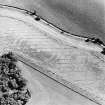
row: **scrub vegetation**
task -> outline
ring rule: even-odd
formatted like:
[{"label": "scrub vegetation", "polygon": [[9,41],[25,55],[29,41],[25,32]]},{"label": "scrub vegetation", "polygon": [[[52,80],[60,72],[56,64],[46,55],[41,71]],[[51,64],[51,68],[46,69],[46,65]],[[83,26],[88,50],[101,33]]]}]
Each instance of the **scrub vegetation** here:
[{"label": "scrub vegetation", "polygon": [[29,100],[31,97],[30,91],[27,87],[27,80],[23,77],[20,69],[16,66],[17,60],[13,55],[11,52],[10,53],[2,55],[0,58],[0,105],[26,105]]}]

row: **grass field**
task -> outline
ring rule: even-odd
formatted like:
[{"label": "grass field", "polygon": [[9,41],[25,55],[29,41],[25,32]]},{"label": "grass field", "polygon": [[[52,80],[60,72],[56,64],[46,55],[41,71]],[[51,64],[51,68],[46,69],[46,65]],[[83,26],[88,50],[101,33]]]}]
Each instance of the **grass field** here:
[{"label": "grass field", "polygon": [[19,7],[28,9],[33,11],[34,9],[38,11],[38,15],[39,14],[44,18],[56,25],[60,27],[65,30],[73,33],[91,37],[95,36],[99,38],[105,42],[105,29],[104,31],[105,25],[105,21],[104,16],[105,18],[105,13],[104,4],[105,4],[104,0],[29,0],[0,0],[0,3],[5,4],[13,5]]}]

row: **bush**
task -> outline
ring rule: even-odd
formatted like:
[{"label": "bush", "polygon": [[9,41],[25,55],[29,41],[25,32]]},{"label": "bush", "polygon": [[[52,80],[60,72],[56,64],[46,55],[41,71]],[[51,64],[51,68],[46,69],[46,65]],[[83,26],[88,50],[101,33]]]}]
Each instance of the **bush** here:
[{"label": "bush", "polygon": [[16,65],[17,60],[13,55],[11,52],[10,53],[2,55],[0,58],[0,93],[2,93],[2,95],[0,95],[0,105],[26,105],[26,104],[29,100],[31,97],[31,95],[29,89],[27,87],[27,81],[26,79],[22,77],[21,73],[21,69],[20,71],[19,69]]}]

